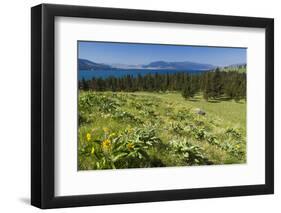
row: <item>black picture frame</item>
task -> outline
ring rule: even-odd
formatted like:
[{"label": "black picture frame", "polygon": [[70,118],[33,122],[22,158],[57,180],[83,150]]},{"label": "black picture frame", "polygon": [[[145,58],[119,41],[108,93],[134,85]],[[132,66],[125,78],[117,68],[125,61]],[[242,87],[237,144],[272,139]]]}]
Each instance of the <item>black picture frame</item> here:
[{"label": "black picture frame", "polygon": [[[96,7],[74,6],[46,4],[42,4],[31,8],[31,204],[37,207],[45,209],[50,208],[71,207],[97,205],[130,203],[162,201],[204,198],[215,198],[220,197],[270,194],[274,193],[274,20],[269,18],[231,16],[185,13],[141,10],[119,9]],[[57,197],[54,195],[55,183],[54,157],[55,109],[54,61],[55,57],[54,50],[54,21],[57,16],[70,17],[93,18],[137,21],[190,24],[245,27],[258,28],[264,28],[266,33],[265,64],[266,105],[265,144],[265,184],[257,185],[235,186],[231,186],[208,188],[185,189],[121,193],[65,196]]]}]

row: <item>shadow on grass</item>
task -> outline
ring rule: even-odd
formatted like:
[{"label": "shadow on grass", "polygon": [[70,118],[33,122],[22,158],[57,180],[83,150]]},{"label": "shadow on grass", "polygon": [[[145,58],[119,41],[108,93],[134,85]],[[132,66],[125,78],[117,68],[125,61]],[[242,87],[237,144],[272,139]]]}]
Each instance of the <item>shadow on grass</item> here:
[{"label": "shadow on grass", "polygon": [[[215,103],[227,102],[235,100],[227,97],[221,97],[219,98],[214,99],[210,99],[206,102]],[[244,103],[243,100],[244,99],[237,101],[235,101],[235,103],[242,104]]]},{"label": "shadow on grass", "polygon": [[233,100],[231,98],[227,97],[222,97],[217,100],[224,101],[228,101]]},{"label": "shadow on grass", "polygon": [[188,100],[193,102],[197,102],[200,101],[200,98],[196,97],[192,97],[194,98],[189,98]]},{"label": "shadow on grass", "polygon": [[210,99],[206,102],[213,103],[220,103],[222,101],[215,99],[211,99],[210,101]]},{"label": "shadow on grass", "polygon": [[[207,102],[212,103],[218,103],[232,101],[233,99],[226,97],[221,97],[219,98],[211,99],[207,100]],[[189,101],[194,102],[198,102],[203,100],[205,100],[200,97],[196,97],[198,96],[191,98],[186,99]],[[239,101],[236,103],[244,103],[240,101]]]}]

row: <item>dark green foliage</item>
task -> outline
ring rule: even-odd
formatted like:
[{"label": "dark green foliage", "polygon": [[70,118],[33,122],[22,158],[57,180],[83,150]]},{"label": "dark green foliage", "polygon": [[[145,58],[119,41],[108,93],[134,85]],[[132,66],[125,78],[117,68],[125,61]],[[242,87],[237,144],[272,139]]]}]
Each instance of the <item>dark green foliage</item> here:
[{"label": "dark green foliage", "polygon": [[246,74],[244,73],[237,75],[237,73],[233,72],[229,72],[226,79],[225,80],[224,92],[228,98],[229,97],[230,99],[234,99],[237,101],[239,101],[241,99],[246,98]]},{"label": "dark green foliage", "polygon": [[222,73],[218,68],[214,71],[216,72],[210,72],[205,75],[204,84],[203,95],[206,100],[210,99],[208,98],[212,98],[216,99],[222,96],[224,92],[223,93],[224,81],[228,75],[224,73]]},{"label": "dark green foliage", "polygon": [[208,100],[213,99],[218,99],[222,97],[238,101],[246,98],[246,73],[240,73],[236,71],[230,71],[226,72],[222,71],[217,68],[216,70],[197,74],[189,74],[186,72],[180,72],[172,74],[148,74],[144,76],[139,75],[135,77],[129,75],[118,78],[119,77],[109,77],[105,79],[101,78],[94,78],[91,80],[82,79],[79,83],[79,88],[83,90],[106,91],[115,91],[113,92],[122,91],[128,92],[143,91],[148,91],[150,92],[155,91],[159,92],[172,91],[181,91],[184,98],[193,98],[197,92],[202,92],[204,99]]},{"label": "dark green foliage", "polygon": [[194,97],[195,93],[195,91],[190,84],[185,84],[187,85],[184,85],[182,92],[182,96],[187,99],[190,98]]},{"label": "dark green foliage", "polygon": [[219,98],[223,93],[223,86],[222,75],[218,68],[217,68],[214,74],[213,73],[212,84],[212,97],[215,98]]},{"label": "dark green foliage", "polygon": [[90,81],[86,81],[83,77],[82,81],[79,81],[79,88],[87,91],[88,89],[89,91],[90,85],[89,87]]},{"label": "dark green foliage", "polygon": [[212,77],[211,73],[206,73],[208,74],[204,75],[202,88],[203,94],[204,99],[207,100],[211,97],[212,97],[212,81],[211,77]]},{"label": "dark green foliage", "polygon": [[193,87],[192,82],[189,75],[184,75],[183,83],[182,88],[182,96],[187,99],[193,97],[194,97],[195,93],[195,87]]}]

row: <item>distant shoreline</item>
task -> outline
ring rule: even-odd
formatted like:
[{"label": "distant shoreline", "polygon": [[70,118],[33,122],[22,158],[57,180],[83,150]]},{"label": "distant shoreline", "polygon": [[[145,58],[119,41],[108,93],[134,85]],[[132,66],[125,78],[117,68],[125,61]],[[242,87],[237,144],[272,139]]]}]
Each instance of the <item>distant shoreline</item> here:
[{"label": "distant shoreline", "polygon": [[123,77],[129,75],[132,77],[136,77],[139,75],[144,76],[150,74],[154,75],[157,74],[161,75],[165,74],[186,73],[193,74],[191,75],[197,74],[201,74],[203,73],[213,71],[211,70],[188,70],[182,71],[184,70],[166,69],[107,69],[103,70],[79,70],[78,75],[78,80],[82,80],[83,78],[86,80],[91,80],[93,77],[98,78],[102,78],[104,79],[110,77],[114,77],[118,78]]}]

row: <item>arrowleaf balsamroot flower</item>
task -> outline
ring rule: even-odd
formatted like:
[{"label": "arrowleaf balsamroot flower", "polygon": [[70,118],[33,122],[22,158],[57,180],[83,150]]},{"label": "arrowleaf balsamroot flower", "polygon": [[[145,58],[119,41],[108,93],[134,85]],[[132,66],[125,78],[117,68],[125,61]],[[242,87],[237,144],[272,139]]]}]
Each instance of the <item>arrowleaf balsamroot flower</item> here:
[{"label": "arrowleaf balsamroot flower", "polygon": [[102,143],[102,148],[104,151],[108,151],[111,147],[111,141],[109,139],[105,139]]},{"label": "arrowleaf balsamroot flower", "polygon": [[135,147],[134,146],[132,143],[128,143],[130,144],[127,144],[127,148],[130,150],[131,150]]},{"label": "arrowleaf balsamroot flower", "polygon": [[86,135],[86,140],[89,142],[91,139],[91,135],[92,134],[88,133]]}]

